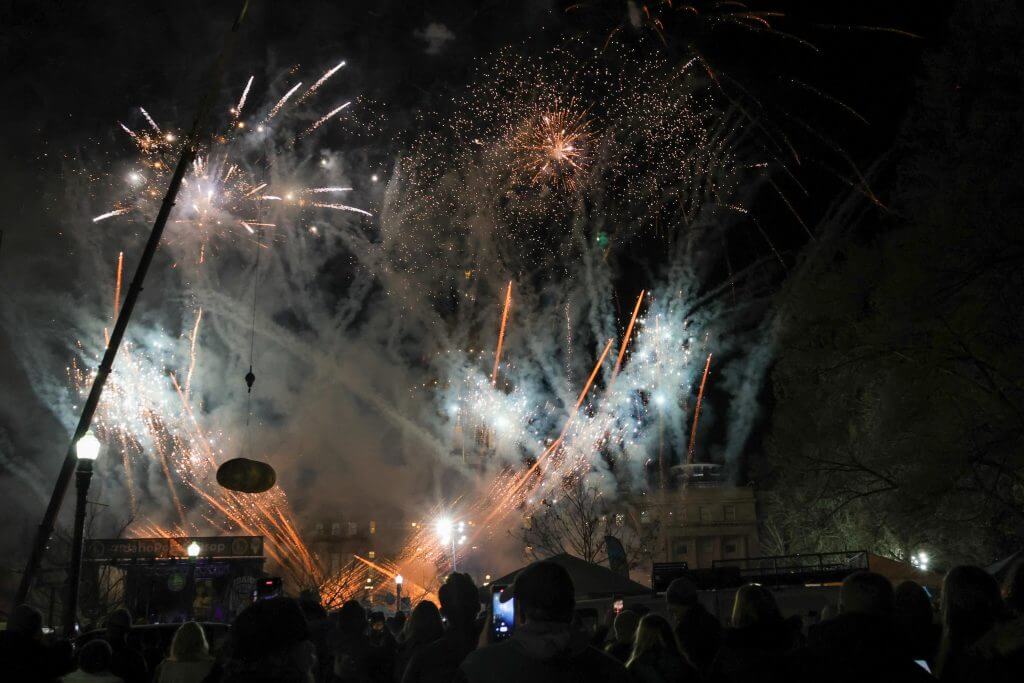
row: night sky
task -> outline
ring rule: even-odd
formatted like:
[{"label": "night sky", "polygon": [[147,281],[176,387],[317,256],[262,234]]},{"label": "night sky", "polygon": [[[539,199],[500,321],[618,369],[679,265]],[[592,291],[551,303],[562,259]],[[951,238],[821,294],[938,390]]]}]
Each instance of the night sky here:
[{"label": "night sky", "polygon": [[[755,229],[736,230],[694,293],[708,292],[751,263],[771,262],[752,287],[765,303],[795,267],[808,238],[800,220],[813,231],[848,187],[813,161],[838,167],[836,149],[870,178],[881,205],[874,233],[898,221],[885,210],[895,171],[882,161],[892,156],[922,74],[922,55],[944,45],[949,2],[890,2],[826,3],[809,0],[752,1],[752,8],[783,11],[773,25],[818,47],[818,55],[793,40],[732,29],[681,36],[670,23],[666,43],[630,26],[628,2],[573,3],[497,0],[424,2],[252,2],[224,82],[225,102],[233,101],[250,74],[256,75],[260,101],[275,100],[300,73],[308,79],[344,58],[348,64],[331,82],[329,101],[354,100],[345,122],[325,126],[314,143],[299,147],[310,159],[330,151],[343,181],[353,184],[352,204],[387,215],[385,181],[395,173],[397,160],[448,117],[456,116],[477,71],[503,50],[540,61],[568,39],[599,49],[617,26],[617,40],[672,64],[684,59],[690,40],[713,65],[766,103],[765,115],[781,120],[805,159],[794,174],[806,191],[792,194],[792,209],[762,187],[743,197],[771,240],[770,247]],[[0,512],[14,522],[1,541],[4,572],[20,571],[21,559],[44,505],[75,417],[64,370],[79,338],[100,333],[103,324],[77,316],[110,305],[111,269],[121,243],[129,273],[145,237],[146,223],[90,222],[112,198],[93,194],[86,179],[113,172],[132,151],[117,121],[140,127],[140,104],[167,126],[184,129],[196,106],[204,74],[234,16],[237,2],[6,2],[0,10],[0,52],[3,64],[0,203],[4,208],[0,264]],[[407,409],[423,400],[412,388],[440,380],[431,356],[445,341],[418,346],[416,327],[389,334],[388,320],[403,317],[404,303],[385,313],[392,285],[377,280],[355,312],[342,312],[362,271],[351,243],[328,242],[313,251],[318,258],[287,297],[273,291],[296,274],[294,237],[270,245],[285,255],[266,263],[261,319],[315,346],[334,335],[352,335],[336,349],[340,374],[393,394],[389,404],[411,424],[379,418],[388,410],[326,376],[323,363],[286,360],[273,341],[257,341],[256,416],[285,490],[299,518],[318,514],[340,499],[376,504],[410,516],[453,495],[462,483],[440,470],[411,435],[418,417]],[[220,434],[241,424],[247,349],[252,247],[235,245],[221,248],[205,275],[186,275],[177,246],[162,248],[132,324],[146,330],[187,331],[201,292],[222,288],[225,300],[210,310],[217,337],[206,357],[217,357],[202,408]],[[639,290],[649,286],[665,245],[647,236],[625,245],[608,285],[619,332]],[[733,421],[726,417],[736,384],[727,380],[708,389],[709,419],[703,433],[711,457],[726,457]],[[761,443],[774,400],[769,380],[753,389],[755,413],[749,438],[737,447],[756,462],[730,462],[741,478],[760,462]],[[727,318],[742,329],[723,344],[724,375],[754,347],[759,317],[749,311]],[[459,337],[454,314],[447,339],[490,347],[495,311],[489,309]],[[583,379],[601,347],[596,335],[579,343],[587,356],[566,360]],[[780,75],[799,79],[817,92],[798,102],[775,85]],[[290,397],[312,392],[338,408],[301,411]],[[394,358],[370,362],[375,344],[409,363],[409,371],[398,372]],[[508,278],[498,273],[473,291],[487,298]],[[125,498],[112,483],[96,495],[116,508]],[[531,308],[543,320],[544,297],[539,293]],[[829,98],[839,100],[867,120],[861,123]],[[552,395],[574,394],[577,388],[550,387]],[[510,339],[510,348],[525,344],[525,331]],[[786,118],[790,106],[810,128]],[[373,489],[382,476],[392,482],[387,491]],[[246,439],[228,436],[229,453]],[[335,308],[326,319],[316,303]],[[534,331],[542,339],[564,333]],[[99,525],[116,525],[113,514]]]}]

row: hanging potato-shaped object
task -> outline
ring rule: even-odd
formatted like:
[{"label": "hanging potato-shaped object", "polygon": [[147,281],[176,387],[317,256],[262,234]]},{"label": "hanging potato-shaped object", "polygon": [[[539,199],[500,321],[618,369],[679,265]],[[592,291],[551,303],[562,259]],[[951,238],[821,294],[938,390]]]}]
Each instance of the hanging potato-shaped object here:
[{"label": "hanging potato-shaped object", "polygon": [[273,467],[266,463],[245,458],[234,458],[222,464],[217,471],[217,482],[223,487],[236,492],[253,493],[260,493],[269,490],[276,482],[276,473]]}]

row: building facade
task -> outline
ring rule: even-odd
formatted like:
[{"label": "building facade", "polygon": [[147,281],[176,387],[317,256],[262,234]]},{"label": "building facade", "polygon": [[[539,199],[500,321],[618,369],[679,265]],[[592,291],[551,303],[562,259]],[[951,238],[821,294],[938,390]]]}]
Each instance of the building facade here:
[{"label": "building facade", "polygon": [[719,465],[701,464],[673,468],[673,484],[666,489],[646,492],[639,503],[641,524],[658,524],[652,551],[653,561],[686,562],[691,569],[709,569],[714,561],[760,556],[756,503],[753,488],[732,485],[724,478]]}]

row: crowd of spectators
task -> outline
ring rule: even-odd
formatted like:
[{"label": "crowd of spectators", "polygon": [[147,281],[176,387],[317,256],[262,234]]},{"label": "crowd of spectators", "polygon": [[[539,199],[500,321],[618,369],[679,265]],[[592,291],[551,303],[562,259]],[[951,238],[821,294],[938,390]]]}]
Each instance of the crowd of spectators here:
[{"label": "crowd of spectators", "polygon": [[883,681],[1004,682],[1024,680],[1024,563],[1015,568],[1002,591],[994,578],[976,566],[957,566],[946,575],[937,601],[925,588],[909,580],[895,587],[884,576],[866,571],[850,574],[840,588],[838,605],[812,624],[796,616],[784,618],[771,589],[753,583],[736,591],[731,614],[724,625],[703,606],[695,586],[685,578],[675,580],[666,591],[663,609],[628,608],[610,612],[603,621],[576,607],[573,581],[562,565],[542,560],[521,571],[506,592],[515,599],[516,624],[510,637],[494,643],[486,602],[468,574],[452,573],[438,591],[439,606],[425,600],[389,619],[351,600],[330,615],[310,593],[295,599],[280,597],[255,602],[237,616],[223,645],[212,652],[202,625],[189,621],[178,628],[167,652],[152,658],[132,644],[130,613],[121,609],[108,616],[103,637],[87,640],[75,652],[69,641],[44,642],[41,613],[26,605],[15,609],[0,637],[0,680],[111,683],[232,683],[272,681],[287,683],[563,683],[721,683],[793,681]]}]

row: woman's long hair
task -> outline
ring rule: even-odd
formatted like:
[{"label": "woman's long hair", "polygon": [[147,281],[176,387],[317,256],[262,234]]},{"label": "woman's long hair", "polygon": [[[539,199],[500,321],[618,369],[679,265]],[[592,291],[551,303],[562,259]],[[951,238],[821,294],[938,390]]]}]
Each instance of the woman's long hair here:
[{"label": "woman's long hair", "polygon": [[403,643],[409,643],[418,645],[432,642],[442,637],[443,633],[443,626],[440,613],[436,605],[428,600],[423,600],[416,605],[402,630],[401,639]]},{"label": "woman's long hair", "polygon": [[782,617],[773,595],[767,588],[757,584],[746,584],[739,589],[735,596],[731,619],[731,625],[735,628],[742,628],[756,625],[777,624],[782,623]]},{"label": "woman's long hair", "polygon": [[668,652],[681,657],[680,650],[673,629],[667,620],[659,615],[653,614],[648,614],[641,619],[637,630],[632,653],[627,663],[627,668],[646,653]]},{"label": "woman's long hair", "polygon": [[194,621],[183,623],[176,631],[171,644],[169,660],[181,662],[206,660],[210,658],[209,647],[202,625]]}]

